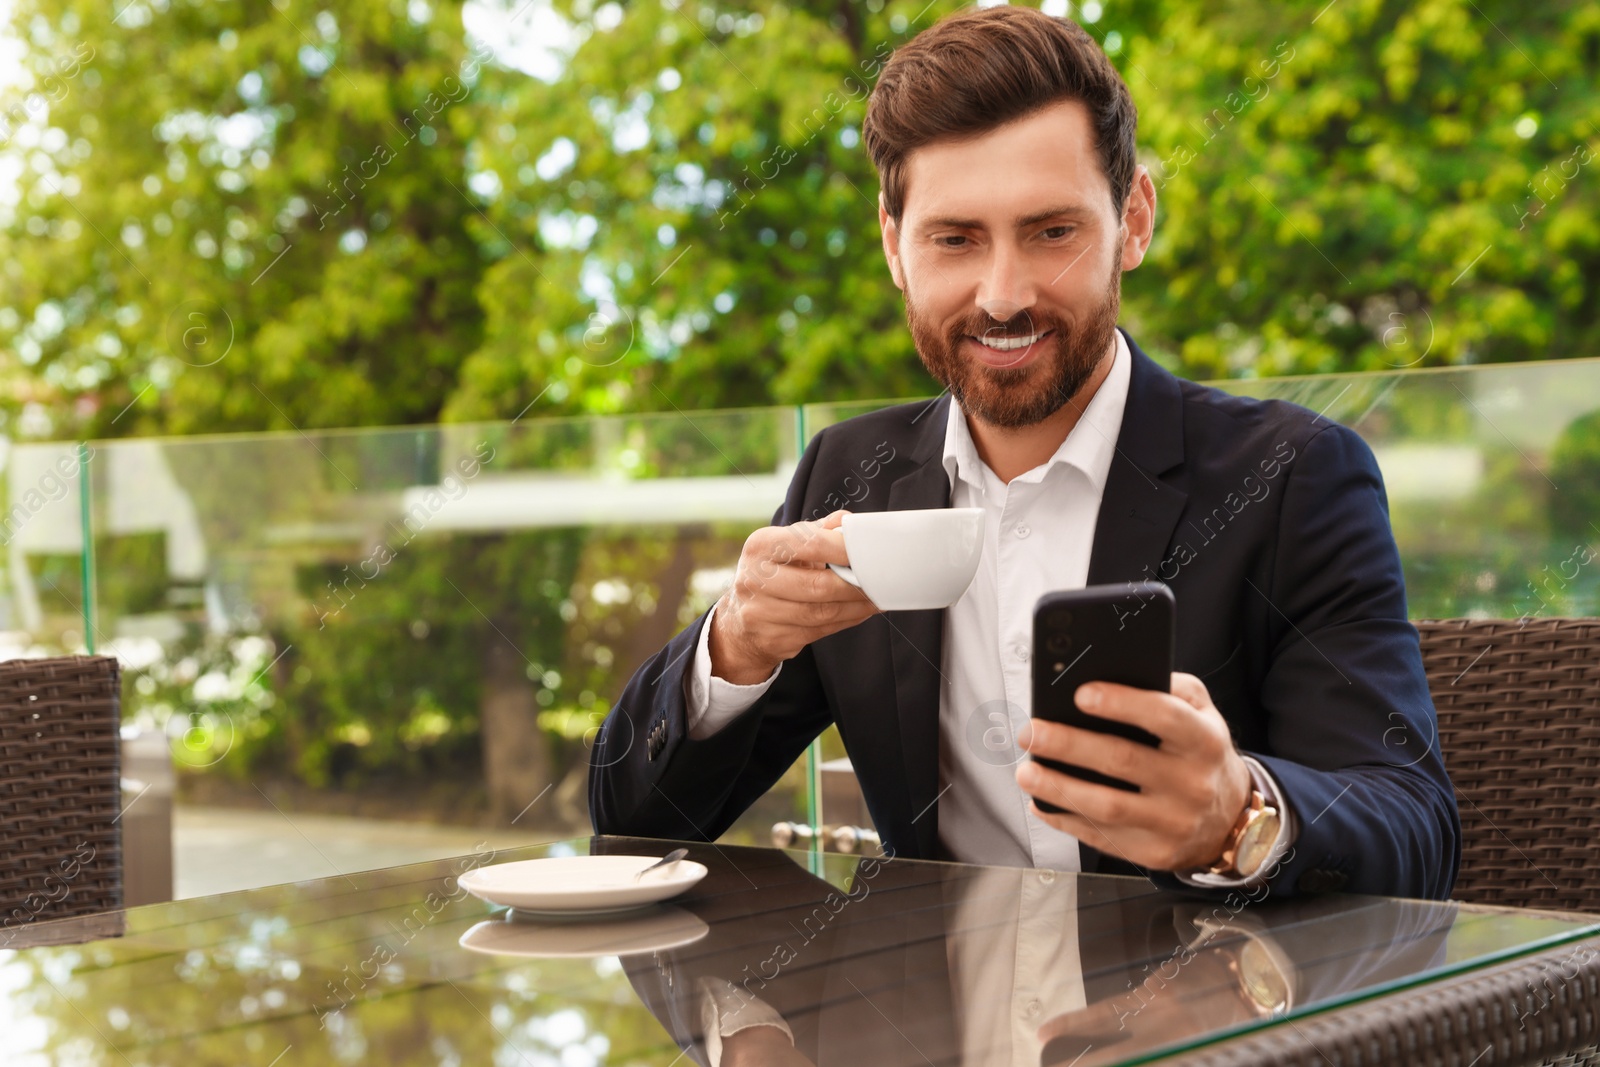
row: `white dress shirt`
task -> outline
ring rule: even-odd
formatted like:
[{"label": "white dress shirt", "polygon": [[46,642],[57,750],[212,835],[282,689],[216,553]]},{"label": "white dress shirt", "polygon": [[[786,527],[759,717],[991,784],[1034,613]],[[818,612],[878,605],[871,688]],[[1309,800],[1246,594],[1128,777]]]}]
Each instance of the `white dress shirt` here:
[{"label": "white dress shirt", "polygon": [[1037,1030],[1055,1016],[1083,1009],[1087,1004],[1079,940],[1077,880],[1072,876],[1058,878],[1053,870],[1015,871],[988,869],[976,873],[956,906],[946,945],[956,1029],[962,1052],[961,1067],[1038,1067],[1043,1049]]},{"label": "white dress shirt", "polygon": [[[1030,665],[1033,608],[1041,594],[1085,587],[1101,499],[1119,434],[1131,376],[1132,356],[1119,329],[1111,369],[1065,440],[1047,461],[1005,483],[980,459],[959,404],[950,403],[942,460],[951,484],[950,506],[984,508],[984,548],[976,575],[964,595],[945,612],[941,671],[938,823],[940,842],[953,857],[969,863],[1075,871],[1081,869],[1078,840],[1028,814],[1028,798],[1015,781],[1015,766],[1024,757],[1014,738],[1031,714]],[[741,687],[711,675],[708,616],[685,687],[690,738],[707,739],[750,707],[776,678],[781,666],[764,682]],[[1293,838],[1293,826],[1275,783],[1258,762],[1246,756],[1256,787],[1283,815],[1279,837],[1261,871],[1269,870]],[[1199,873],[1183,878],[1196,884],[1222,886],[1247,883]]]},{"label": "white dress shirt", "polygon": [[945,612],[941,700],[940,782],[945,791],[939,802],[938,821],[940,841],[951,854],[971,863],[1080,870],[1078,839],[1027,814],[1028,797],[1015,782],[1016,765],[1025,758],[1014,738],[1031,714],[1031,654],[1034,604],[1044,592],[1084,588],[1101,497],[1108,476],[1128,392],[1132,358],[1119,331],[1112,366],[1071,432],[1047,461],[1005,483],[980,459],[963,412],[951,403],[942,460],[951,484],[951,506],[984,509],[984,546],[977,572],[965,594]]}]

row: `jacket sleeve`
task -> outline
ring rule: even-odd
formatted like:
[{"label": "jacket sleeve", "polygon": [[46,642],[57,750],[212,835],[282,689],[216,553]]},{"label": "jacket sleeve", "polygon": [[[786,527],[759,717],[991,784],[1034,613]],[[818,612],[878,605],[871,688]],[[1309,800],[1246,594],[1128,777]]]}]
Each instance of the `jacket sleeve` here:
[{"label": "jacket sleeve", "polygon": [[1391,530],[1381,476],[1370,449],[1355,432],[1333,423],[1310,438],[1286,488],[1269,588],[1248,593],[1266,598],[1273,653],[1260,688],[1260,702],[1268,717],[1268,752],[1252,753],[1274,776],[1298,819],[1298,836],[1272,880],[1273,893],[1331,890],[1422,898],[1448,898],[1460,857],[1460,826],[1454,791],[1443,765],[1434,710],[1421,658],[1419,637],[1407,614],[1403,573]]},{"label": "jacket sleeve", "polygon": [[[684,684],[706,618],[704,614],[635,672],[600,728],[591,753],[589,787],[591,820],[596,833],[709,841],[717,839],[757,799],[771,787],[833,719],[809,646],[785,664],[771,688],[749,709],[711,737],[699,741],[689,738]],[[785,501],[774,516],[773,525],[789,525],[801,518],[806,489],[825,435],[819,434],[802,455]]]}]

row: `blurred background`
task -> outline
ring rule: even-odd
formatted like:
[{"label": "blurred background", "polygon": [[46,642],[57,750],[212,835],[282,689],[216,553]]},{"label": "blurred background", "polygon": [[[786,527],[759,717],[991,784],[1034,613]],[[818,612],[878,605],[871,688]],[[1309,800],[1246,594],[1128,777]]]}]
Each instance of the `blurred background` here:
[{"label": "blurred background", "polygon": [[[175,894],[193,895],[588,832],[584,779],[595,730],[631,672],[724,589],[744,536],[770,519],[806,440],[824,425],[875,406],[938,392],[917,361],[878,243],[875,176],[859,136],[867,92],[893,49],[959,5],[881,0],[817,3],[316,0],[0,0],[0,657],[95,650],[123,661],[128,828],[150,821],[149,856],[176,850]],[[1594,153],[1600,150],[1600,6],[1573,1],[1045,2],[1085,26],[1123,72],[1140,110],[1140,150],[1159,190],[1157,234],[1148,262],[1124,279],[1123,326],[1169,369],[1240,392],[1290,398],[1356,427],[1383,465],[1414,617],[1596,614],[1600,536],[1600,230]],[[821,765],[843,754],[832,732],[729,836],[764,843],[775,821],[853,821],[819,812]]]}]

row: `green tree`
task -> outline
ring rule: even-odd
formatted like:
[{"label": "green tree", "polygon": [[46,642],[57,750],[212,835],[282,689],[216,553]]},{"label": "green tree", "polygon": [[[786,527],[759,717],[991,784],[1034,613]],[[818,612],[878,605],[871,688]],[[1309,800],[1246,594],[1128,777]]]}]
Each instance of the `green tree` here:
[{"label": "green tree", "polygon": [[466,227],[475,210],[464,194],[471,89],[487,51],[468,52],[457,3],[368,2],[325,11],[303,0],[250,0],[235,6],[147,0],[98,7],[64,0],[18,0],[12,26],[25,41],[33,85],[0,101],[0,148],[25,160],[17,205],[0,227],[0,346],[30,368],[38,398],[52,402],[53,434],[90,436],[430,421],[438,418],[462,355],[477,346],[483,325],[474,292],[487,261]]},{"label": "green tree", "polygon": [[705,407],[925,394],[937,389],[921,369],[906,333],[899,299],[883,268],[876,217],[876,180],[858,134],[868,91],[895,43],[905,38],[920,7],[923,26],[954,5],[872,2],[602,5],[575,0],[558,4],[583,40],[556,81],[501,94],[514,141],[485,144],[483,166],[502,176],[502,193],[484,206],[505,232],[552,233],[540,289],[594,290],[590,313],[528,324],[522,312],[532,264],[507,260],[489,274],[481,291],[488,319],[485,344],[468,362],[449,412],[466,416],[504,415],[536,397],[589,409]]},{"label": "green tree", "polygon": [[1125,70],[1141,109],[1141,142],[1159,187],[1160,215],[1151,262],[1128,281],[1129,319],[1185,373],[1197,379],[1588,356],[1600,334],[1600,232],[1593,166],[1600,101],[1592,74],[1600,39],[1600,8],[1576,1],[1529,5],[1471,0],[1349,0],[1335,4],[1167,3],[1151,31],[1130,40]]},{"label": "green tree", "polygon": [[[1125,280],[1125,320],[1152,351],[1194,378],[1313,372],[1582,355],[1595,330],[1595,197],[1587,177],[1598,96],[1584,72],[1600,35],[1600,15],[1581,3],[1546,5],[1534,16],[1506,2],[1205,3],[1183,2],[1067,5],[1122,68],[1142,111],[1141,151],[1161,190],[1153,257]],[[531,201],[541,217],[565,219],[543,274],[563,291],[602,292],[590,320],[567,318],[532,335],[517,314],[527,267],[488,274],[482,291],[490,327],[448,410],[471,415],[509,414],[536,397],[593,409],[726,405],[924,394],[934,389],[917,364],[878,247],[875,176],[859,141],[858,78],[952,5],[602,5],[576,0],[558,6],[578,25],[581,43],[557,81],[499,95],[518,137],[485,152],[484,165],[507,178],[487,209],[510,232]]]},{"label": "green tree", "polygon": [[[468,41],[459,5],[367,3],[335,15],[289,0],[230,7],[140,0],[117,11],[81,9],[69,0],[20,0],[12,26],[26,39],[35,95],[8,95],[5,152],[25,162],[21,201],[0,223],[0,342],[27,370],[6,380],[8,408],[42,402],[58,435],[408,422],[562,411],[659,410],[925,394],[934,388],[917,363],[878,249],[875,177],[858,135],[868,87],[893,48],[958,5],[897,0],[628,4],[554,0],[552,16],[569,30],[550,74],[533,78]],[[1339,4],[1143,0],[1067,6],[1121,66],[1142,111],[1141,148],[1161,191],[1153,257],[1126,281],[1125,320],[1166,361],[1197,378],[1581,355],[1595,338],[1597,241],[1593,171],[1600,11],[1572,0],[1527,9],[1504,0],[1342,0]]]}]

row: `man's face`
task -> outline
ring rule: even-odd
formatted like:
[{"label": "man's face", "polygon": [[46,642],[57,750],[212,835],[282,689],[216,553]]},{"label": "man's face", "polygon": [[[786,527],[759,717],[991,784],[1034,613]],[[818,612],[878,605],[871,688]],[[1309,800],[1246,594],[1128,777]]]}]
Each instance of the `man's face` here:
[{"label": "man's face", "polygon": [[[1149,233],[1131,234],[1113,209],[1108,182],[1099,165],[1086,107],[1069,100],[969,140],[928,144],[907,157],[904,211],[897,226],[880,211],[886,253],[895,281],[905,294],[909,326],[922,361],[969,415],[997,427],[1026,427],[1047,419],[1074,395],[1110,351],[1120,303],[1120,272],[1140,262]],[[1144,203],[1136,195],[1127,201],[1134,212]]]}]

